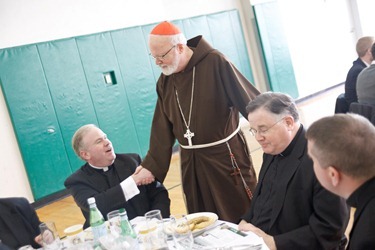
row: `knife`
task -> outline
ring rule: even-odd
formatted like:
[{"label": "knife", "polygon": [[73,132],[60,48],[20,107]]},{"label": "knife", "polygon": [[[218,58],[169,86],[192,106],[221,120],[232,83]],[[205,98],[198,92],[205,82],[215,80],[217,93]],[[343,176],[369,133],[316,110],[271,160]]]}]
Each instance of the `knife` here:
[{"label": "knife", "polygon": [[213,231],[212,230],[217,228],[220,227],[221,227],[227,223],[223,222],[219,224],[211,227],[208,227],[198,232],[194,233],[193,232],[193,236],[194,238],[199,236],[209,231]]}]

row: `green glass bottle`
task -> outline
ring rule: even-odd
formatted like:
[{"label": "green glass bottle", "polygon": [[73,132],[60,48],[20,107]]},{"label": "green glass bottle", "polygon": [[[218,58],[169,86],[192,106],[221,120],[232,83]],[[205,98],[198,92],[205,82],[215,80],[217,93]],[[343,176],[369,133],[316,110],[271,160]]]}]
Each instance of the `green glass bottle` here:
[{"label": "green glass bottle", "polygon": [[134,229],[128,219],[127,213],[125,209],[124,208],[120,208],[122,209],[119,209],[120,219],[121,235],[125,236],[129,236],[133,238],[133,239],[137,238],[137,236],[134,230]]},{"label": "green glass bottle", "polygon": [[96,202],[94,197],[92,197],[88,199],[88,203],[90,208],[90,226],[91,226],[94,238],[94,242],[98,243],[101,236],[107,235],[108,232],[106,224],[103,216],[97,207]]}]

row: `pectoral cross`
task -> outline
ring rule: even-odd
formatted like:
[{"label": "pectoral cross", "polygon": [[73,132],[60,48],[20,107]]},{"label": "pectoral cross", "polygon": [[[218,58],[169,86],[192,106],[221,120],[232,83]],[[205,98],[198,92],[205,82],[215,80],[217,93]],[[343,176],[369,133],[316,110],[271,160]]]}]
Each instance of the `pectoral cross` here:
[{"label": "pectoral cross", "polygon": [[238,185],[238,180],[236,176],[240,175],[240,171],[239,168],[235,167],[231,169],[233,169],[233,172],[229,173],[231,174],[229,175],[234,177],[235,184]]},{"label": "pectoral cross", "polygon": [[189,128],[187,128],[186,133],[184,135],[185,138],[187,138],[189,146],[192,146],[192,137],[194,136],[194,132],[191,132]]}]

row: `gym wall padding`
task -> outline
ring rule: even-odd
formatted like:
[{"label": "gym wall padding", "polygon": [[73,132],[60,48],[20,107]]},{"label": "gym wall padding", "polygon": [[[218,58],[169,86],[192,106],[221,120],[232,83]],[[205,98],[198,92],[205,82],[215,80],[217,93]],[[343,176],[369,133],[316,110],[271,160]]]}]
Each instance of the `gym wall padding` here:
[{"label": "gym wall padding", "polygon": [[283,30],[282,19],[279,8],[278,0],[268,1],[260,2],[252,7],[253,8],[256,18],[262,49],[264,59],[271,90],[277,92],[282,92],[287,93],[296,99],[299,95],[293,67],[289,50],[287,39]]},{"label": "gym wall padding", "polygon": [[[0,82],[9,111],[35,201],[64,189],[63,182],[69,175],[80,167],[83,163],[74,153],[71,147],[71,139],[74,133],[80,126],[90,123],[96,124],[106,133],[113,144],[116,152],[133,152],[144,156],[148,149],[151,124],[156,100],[155,84],[160,74],[160,70],[149,55],[147,43],[149,33],[155,24],[145,25],[71,38],[5,49],[0,50]],[[213,14],[172,21],[179,25],[188,38],[201,34],[216,48],[220,49],[239,69],[249,80],[253,81],[252,73],[238,12],[237,9]],[[115,84],[106,84],[104,74],[110,72]]]}]

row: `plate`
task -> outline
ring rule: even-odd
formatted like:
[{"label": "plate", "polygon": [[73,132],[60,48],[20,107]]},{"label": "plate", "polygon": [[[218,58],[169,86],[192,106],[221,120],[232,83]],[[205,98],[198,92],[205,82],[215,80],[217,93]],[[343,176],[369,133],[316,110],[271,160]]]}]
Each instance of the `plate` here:
[{"label": "plate", "polygon": [[209,221],[206,223],[205,224],[203,228],[195,228],[192,230],[193,236],[194,236],[201,233],[204,230],[206,230],[213,226],[218,219],[218,218],[217,214],[210,212],[200,212],[198,213],[188,214],[187,217],[189,221],[196,218],[203,216],[209,218]]},{"label": "plate", "polygon": [[[202,231],[206,230],[212,227],[218,219],[218,217],[215,213],[209,212],[201,212],[197,213],[189,214],[186,216],[189,222],[200,217],[202,217],[206,218],[202,228],[202,225],[197,228],[193,228],[192,232],[193,236],[194,236],[198,235],[202,233]],[[171,222],[169,221],[165,227],[165,232],[170,235],[172,234],[172,230],[169,223]]]}]

